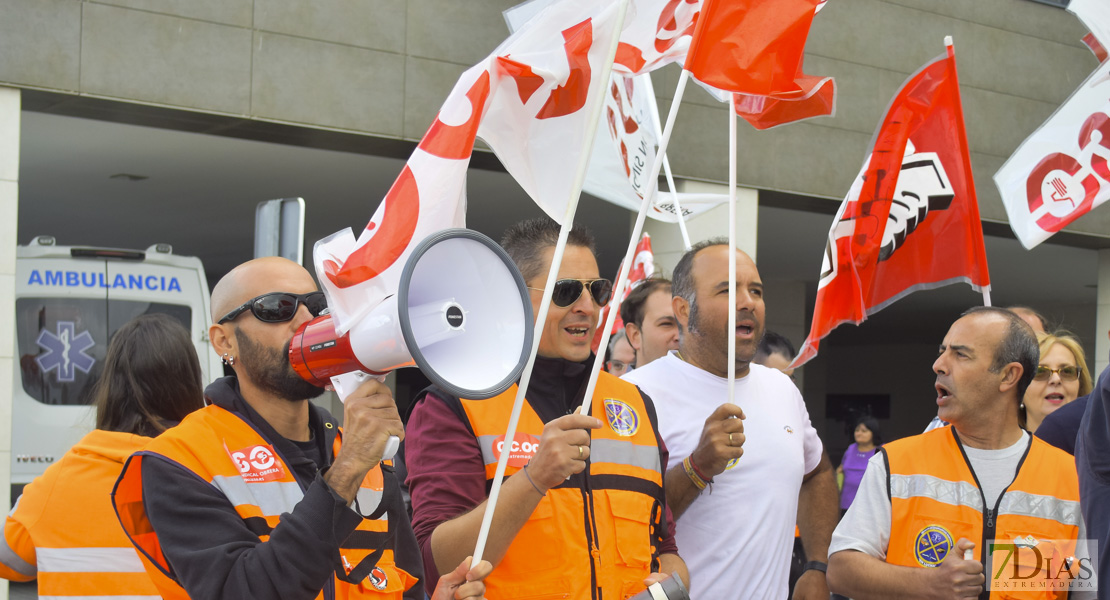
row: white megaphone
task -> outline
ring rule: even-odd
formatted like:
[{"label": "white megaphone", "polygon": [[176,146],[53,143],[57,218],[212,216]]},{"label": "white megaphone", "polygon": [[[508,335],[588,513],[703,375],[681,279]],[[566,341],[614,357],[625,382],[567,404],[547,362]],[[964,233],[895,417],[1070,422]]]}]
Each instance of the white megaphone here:
[{"label": "white megaphone", "polygon": [[[451,395],[469,399],[486,399],[506,391],[518,378],[528,358],[533,338],[533,312],[524,279],[506,252],[487,236],[468,229],[450,229],[431,234],[413,250],[402,272],[397,292],[352,325],[346,334],[337,335],[330,315],[321,315],[301,326],[291,340],[289,351],[290,366],[304,379],[324,388],[335,377],[359,371],[379,378],[400,367],[418,367],[433,383]],[[383,458],[391,458],[400,440],[392,437]]]}]

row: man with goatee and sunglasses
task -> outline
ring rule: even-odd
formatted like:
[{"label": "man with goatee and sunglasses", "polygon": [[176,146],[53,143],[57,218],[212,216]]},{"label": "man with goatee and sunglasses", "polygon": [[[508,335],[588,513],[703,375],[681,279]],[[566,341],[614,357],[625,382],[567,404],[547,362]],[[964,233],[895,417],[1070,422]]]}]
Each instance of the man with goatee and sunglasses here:
[{"label": "man with goatee and sunglasses", "polygon": [[[497,567],[486,581],[489,598],[626,598],[674,572],[689,582],[684,562],[678,557],[663,489],[663,469],[667,462],[653,403],[635,387],[607,373],[599,373],[590,415],[579,414],[593,361],[591,346],[601,307],[611,299],[613,283],[600,277],[592,237],[582,226],[572,226],[545,322],[539,328],[539,349],[514,440],[503,439],[518,386],[488,400],[460,399],[432,386],[417,399],[409,422],[406,454],[416,536],[421,545],[428,583],[449,570],[474,549],[500,453],[509,452],[508,464],[484,554]],[[506,231],[501,243],[523,274],[537,315],[560,231],[559,225],[547,218],[520,222]]]},{"label": "man with goatee and sunglasses", "polygon": [[[253,599],[371,598],[416,600],[425,598],[421,559],[395,475],[382,454],[389,436],[405,434],[389,388],[371,379],[345,399],[345,429],[328,412],[309,401],[325,391],[306,382],[294,372],[288,361],[289,341],[300,326],[325,310],[327,302],[304,267],[283,258],[255,259],[233,269],[215,287],[211,295],[212,314],[221,316],[208,332],[213,347],[235,373],[210,384],[205,391],[208,407],[198,410],[129,459],[112,495],[122,525],[145,559],[146,567],[166,577],[154,577],[164,598]],[[431,595],[434,600],[481,597],[485,589],[481,579],[492,568],[485,560],[472,569],[462,560]]]}]

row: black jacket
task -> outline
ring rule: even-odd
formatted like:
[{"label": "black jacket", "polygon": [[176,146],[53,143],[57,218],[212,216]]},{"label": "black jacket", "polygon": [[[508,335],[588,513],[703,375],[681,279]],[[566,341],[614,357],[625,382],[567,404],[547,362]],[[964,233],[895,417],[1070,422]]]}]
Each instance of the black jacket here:
[{"label": "black jacket", "polygon": [[[310,600],[323,591],[326,599],[334,596],[334,570],[339,564],[338,546],[354,531],[362,517],[325,483],[322,475],[332,463],[332,448],[338,424],[326,410],[311,404],[310,423],[317,446],[310,452],[324,459],[317,465],[299,446],[281,436],[242,399],[236,378],[228,376],[209,385],[205,392],[208,401],[235,414],[253,427],[270,443],[289,467],[305,494],[291,513],[285,513],[264,544],[219,490],[176,464],[161,460],[144,460],[142,476],[145,508],[176,578],[192,598],[238,600],[243,599]],[[398,519],[393,545],[396,565],[416,577],[423,577],[422,559],[400,493],[389,493],[389,487],[400,488],[392,470],[382,465],[386,491],[383,501],[393,498],[396,505],[386,509]],[[423,580],[405,594],[405,599],[424,599]]]}]

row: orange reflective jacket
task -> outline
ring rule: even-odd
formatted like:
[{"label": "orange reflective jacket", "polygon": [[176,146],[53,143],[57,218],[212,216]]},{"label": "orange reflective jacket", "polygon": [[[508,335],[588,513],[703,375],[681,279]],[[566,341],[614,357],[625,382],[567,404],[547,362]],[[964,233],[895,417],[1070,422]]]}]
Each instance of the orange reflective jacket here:
[{"label": "orange reflective jacket", "polygon": [[[157,584],[165,599],[189,598],[175,578],[145,511],[142,487],[142,467],[145,461],[163,459],[177,463],[221,491],[239,514],[259,535],[259,542],[266,542],[284,513],[291,512],[303,496],[304,491],[278,453],[253,427],[234,414],[216,405],[210,405],[191,414],[177,426],[158,437],[144,450],[130,457],[112,495],[117,513],[130,539],[150,561],[147,568],[166,576]],[[416,583],[418,579],[395,565],[392,549],[386,547],[376,561],[359,569],[361,561],[376,551],[369,549],[341,547],[338,552],[348,575],[334,578],[335,599],[367,597],[401,599],[403,592]],[[362,506],[377,507],[384,493],[381,466],[376,466],[363,480],[355,501]],[[375,519],[363,518],[355,531],[388,533],[387,515]],[[373,570],[359,577],[351,576],[352,568],[359,572],[372,566]],[[333,453],[339,454],[342,432],[335,439]],[[322,591],[318,598],[326,598]]]},{"label": "orange reflective jacket", "polygon": [[28,484],[6,521],[0,556],[0,576],[17,581],[27,581],[38,578],[38,595],[45,597],[156,599],[160,597],[136,552],[115,517],[109,495],[126,458],[149,442],[151,438],[124,433],[95,430],[88,434],[40,477]]},{"label": "orange reflective jacket", "polygon": [[[1080,518],[1078,480],[1073,457],[1035,437],[1020,461],[1016,477],[992,507],[988,507],[954,429],[949,426],[887,444],[883,449],[889,472],[888,489],[892,507],[891,534],[886,560],[890,564],[917,567],[936,567],[962,537],[975,543],[974,558],[984,562],[985,588],[982,598],[1001,599],[1017,598],[1030,599],[1066,598],[1068,576],[1064,559],[1074,556]],[[993,578],[996,588],[988,594]],[[988,545],[995,540],[993,553]]]},{"label": "orange reflective jacket", "polygon": [[[652,415],[635,386],[603,372],[598,380],[590,413],[607,425],[592,431],[588,470],[549,490],[510,545],[504,558],[485,581],[488,599],[526,598],[623,599],[644,590],[643,579],[652,572],[665,523],[660,454]],[[489,400],[460,400],[481,447],[488,481],[493,479],[499,454],[506,449],[511,453],[505,476],[515,474],[537,450],[544,424],[527,401],[522,408],[516,438],[506,445],[503,440],[517,390],[516,386]]]}]

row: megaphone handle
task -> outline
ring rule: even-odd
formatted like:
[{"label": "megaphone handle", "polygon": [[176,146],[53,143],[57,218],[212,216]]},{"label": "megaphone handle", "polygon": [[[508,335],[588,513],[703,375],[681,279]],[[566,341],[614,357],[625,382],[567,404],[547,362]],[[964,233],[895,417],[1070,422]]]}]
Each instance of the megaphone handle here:
[{"label": "megaphone handle", "polygon": [[973,560],[974,558],[974,553],[973,549],[969,548],[970,549],[965,549],[963,557],[964,560]]},{"label": "megaphone handle", "polygon": [[660,582],[656,582],[647,588],[653,600],[669,600],[667,595],[663,588],[662,584]]},{"label": "megaphone handle", "polygon": [[382,460],[389,460],[393,459],[399,450],[400,440],[399,436],[390,436],[383,451]]},{"label": "megaphone handle", "polygon": [[[400,440],[399,436],[390,436],[383,451],[381,460],[390,460],[394,458],[399,450]],[[353,375],[357,382],[361,383],[371,379],[376,379],[384,383],[385,379],[385,375],[374,375],[356,370]],[[341,384],[337,377],[332,380],[336,391],[340,396],[341,400],[345,400],[347,394],[354,390],[345,388]],[[344,374],[345,377],[353,374]]]}]

